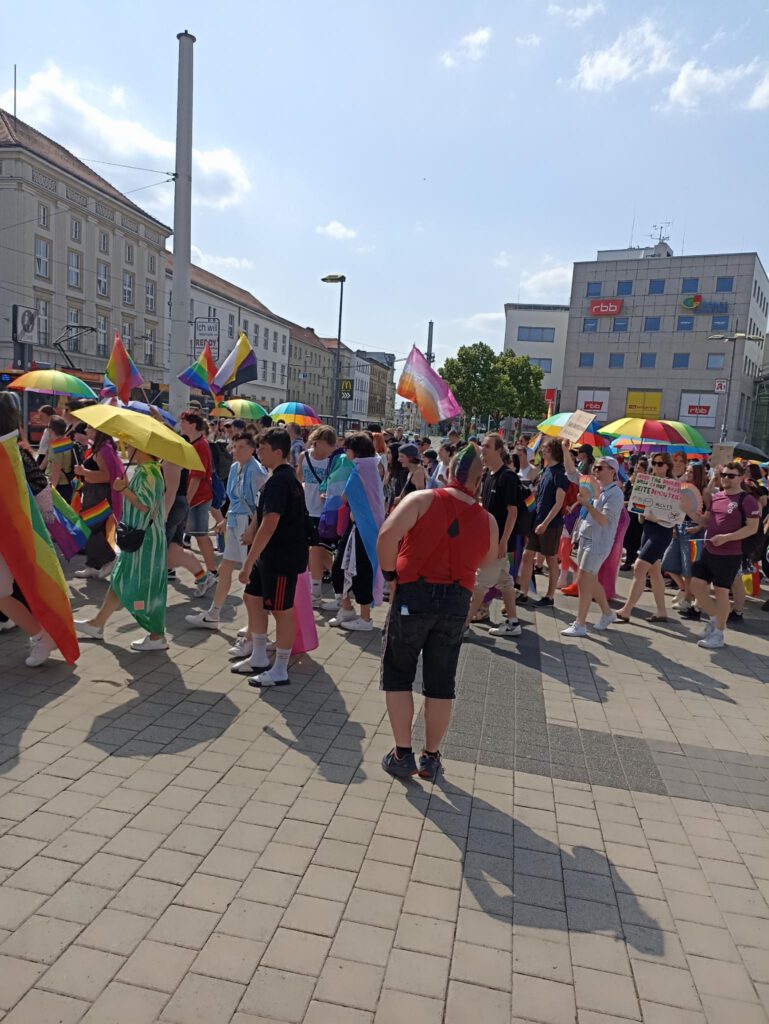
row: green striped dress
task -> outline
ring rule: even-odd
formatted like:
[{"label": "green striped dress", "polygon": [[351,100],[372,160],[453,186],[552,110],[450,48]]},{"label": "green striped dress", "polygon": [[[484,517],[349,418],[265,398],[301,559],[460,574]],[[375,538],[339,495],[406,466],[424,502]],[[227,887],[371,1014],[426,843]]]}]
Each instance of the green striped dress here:
[{"label": "green striped dress", "polygon": [[130,482],[130,489],[141,503],[150,508],[150,512],[139,512],[128,499],[124,500],[122,521],[130,526],[147,530],[142,544],[136,552],[120,552],[111,575],[111,586],[123,605],[148,633],[163,634],[165,630],[167,591],[167,551],[164,520],[164,482],[160,466],[153,461],[137,465]]}]

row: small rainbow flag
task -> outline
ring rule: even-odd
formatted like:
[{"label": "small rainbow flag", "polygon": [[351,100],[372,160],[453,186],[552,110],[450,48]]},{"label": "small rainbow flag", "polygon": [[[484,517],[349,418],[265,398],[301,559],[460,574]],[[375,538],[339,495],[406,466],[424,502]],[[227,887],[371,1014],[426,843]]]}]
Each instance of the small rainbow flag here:
[{"label": "small rainbow flag", "polygon": [[525,508],[530,509],[534,506],[536,501],[536,497],[533,491],[530,491],[527,495],[524,500]]},{"label": "small rainbow flag", "polygon": [[212,384],[217,374],[217,370],[210,347],[210,343],[206,342],[205,346],[196,362],[178,375],[178,379],[187,386],[196,388],[212,393]]},{"label": "small rainbow flag", "polygon": [[690,560],[693,563],[701,558],[704,541],[703,539],[689,539],[689,548]]},{"label": "small rainbow flag", "polygon": [[104,522],[112,513],[112,508],[110,502],[105,499],[97,504],[81,511],[81,518],[88,528],[92,528]]},{"label": "small rainbow flag", "polygon": [[257,380],[257,360],[245,334],[241,332],[235,347],[226,358],[220,369],[216,373],[211,385],[212,392],[220,394],[228,387],[235,387],[246,382]]},{"label": "small rainbow flag", "polygon": [[106,378],[115,385],[118,396],[122,402],[127,403],[130,399],[131,390],[136,387],[142,387],[145,382],[123,344],[119,333],[115,332],[113,347],[105,372]]},{"label": "small rainbow flag", "polygon": [[74,450],[74,444],[72,440],[68,438],[61,438],[51,442],[49,446],[49,453],[56,456],[65,454]]},{"label": "small rainbow flag", "polygon": [[449,419],[462,414],[462,410],[447,382],[433,369],[419,349],[414,345],[407,359],[397,386],[397,394],[415,403],[421,416],[427,424],[433,424],[445,419]]},{"label": "small rainbow flag", "polygon": [[74,663],[80,655],[66,583],[48,531],[27,483],[18,447],[18,433],[14,431],[0,438],[0,479],[4,482],[0,492],[0,517],[3,527],[0,531],[0,552],[5,560],[12,576],[23,583],[22,590],[31,612],[42,628],[47,631],[69,663]]},{"label": "small rainbow flag", "polygon": [[58,491],[54,488],[52,492],[55,520],[49,527],[49,532],[63,554],[68,560],[83,549],[90,535],[91,531],[78,514],[66,501]]}]

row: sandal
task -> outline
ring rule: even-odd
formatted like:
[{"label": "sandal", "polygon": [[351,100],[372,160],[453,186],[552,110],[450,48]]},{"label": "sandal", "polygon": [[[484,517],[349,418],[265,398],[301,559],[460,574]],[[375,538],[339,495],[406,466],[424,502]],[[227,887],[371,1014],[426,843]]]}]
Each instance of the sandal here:
[{"label": "sandal", "polygon": [[651,615],[649,621],[655,623],[661,623],[670,621],[666,615],[659,616],[661,615]]},{"label": "sandal", "polygon": [[630,618],[629,616],[627,617],[616,614],[616,621],[626,624],[630,623]]}]

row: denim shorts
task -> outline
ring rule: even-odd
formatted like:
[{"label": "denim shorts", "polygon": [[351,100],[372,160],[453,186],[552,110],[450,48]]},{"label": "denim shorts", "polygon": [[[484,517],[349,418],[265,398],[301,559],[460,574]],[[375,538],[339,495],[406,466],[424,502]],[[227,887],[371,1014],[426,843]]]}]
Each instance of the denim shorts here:
[{"label": "denim shorts", "polygon": [[471,598],[471,592],[457,584],[436,585],[421,581],[398,585],[389,612],[383,636],[383,650],[380,688],[386,692],[410,692],[413,687],[420,655],[422,655],[423,695],[428,698],[455,699],[455,680],[464,627]]},{"label": "denim shorts", "polygon": [[187,521],[187,533],[192,536],[208,535],[209,531],[209,516],[212,502],[208,501],[190,508]]},{"label": "denim shorts", "polygon": [[692,563],[690,553],[690,541],[704,535],[703,530],[694,535],[685,534],[681,535],[676,528],[670,543],[663,557],[661,567],[662,571],[688,578],[692,576]]}]

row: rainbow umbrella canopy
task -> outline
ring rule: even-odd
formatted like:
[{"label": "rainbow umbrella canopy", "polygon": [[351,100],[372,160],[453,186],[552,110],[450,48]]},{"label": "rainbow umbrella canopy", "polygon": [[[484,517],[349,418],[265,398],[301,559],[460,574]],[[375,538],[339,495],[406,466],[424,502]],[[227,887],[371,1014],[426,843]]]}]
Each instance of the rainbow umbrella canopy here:
[{"label": "rainbow umbrella canopy", "polygon": [[30,371],[23,374],[10,384],[8,389],[19,390],[27,390],[40,393],[55,394],[98,401],[98,397],[88,384],[76,376],[58,370],[48,369]]},{"label": "rainbow umbrella canopy", "polygon": [[321,422],[314,409],[308,405],[302,403],[292,402],[279,404],[270,414],[275,424],[280,420],[287,424],[293,423],[301,427],[317,425]]},{"label": "rainbow umbrella canopy", "polygon": [[[607,446],[609,439],[601,435],[601,424],[595,417],[573,447],[587,443],[595,448],[603,448]],[[562,428],[573,414],[569,412],[560,412],[549,417],[539,424],[537,429],[547,436],[554,437],[560,437]]]},{"label": "rainbow umbrella canopy", "polygon": [[257,421],[263,417],[270,415],[260,404],[254,401],[242,398],[231,398],[224,403],[228,409],[232,411],[233,415],[241,419]]},{"label": "rainbow umbrella canopy", "polygon": [[701,433],[689,425],[672,421],[625,417],[608,424],[602,428],[602,433],[611,437],[621,437],[637,444],[661,445],[667,448],[671,446],[697,446],[709,451],[709,447]]}]

